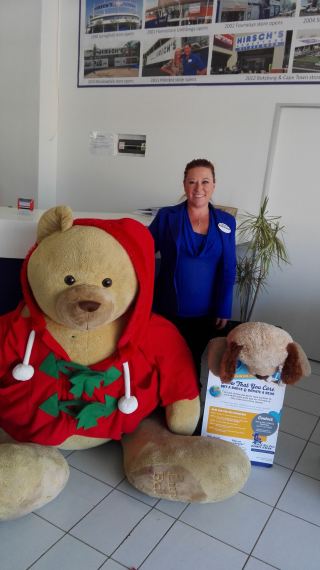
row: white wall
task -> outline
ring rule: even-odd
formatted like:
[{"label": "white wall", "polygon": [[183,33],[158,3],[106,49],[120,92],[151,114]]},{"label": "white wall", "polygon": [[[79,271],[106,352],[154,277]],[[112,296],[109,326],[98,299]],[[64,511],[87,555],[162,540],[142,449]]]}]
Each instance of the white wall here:
[{"label": "white wall", "polygon": [[[181,193],[181,180],[185,163],[195,157],[207,157],[215,163],[217,170],[217,184],[216,201],[252,211],[258,207],[262,191],[270,136],[276,102],[317,102],[320,97],[320,86],[304,85],[282,85],[147,87],[116,88],[104,87],[77,88],[78,8],[78,0],[60,2],[61,18],[61,53],[57,179],[57,202],[67,203],[80,210],[95,210],[124,211],[151,205],[161,205],[175,202]],[[89,132],[98,129],[111,133],[134,133],[147,135],[147,157],[127,157],[95,156],[89,151]]]},{"label": "white wall", "polygon": [[41,0],[0,0],[0,20],[1,24],[0,45],[0,75],[1,79],[0,100],[0,206],[16,205],[17,197],[37,197],[38,171],[38,146],[39,100],[40,49]]},{"label": "white wall", "polygon": [[[77,88],[78,22],[79,0],[2,0],[0,4],[2,27],[0,50],[0,68],[2,83],[0,94],[0,205],[15,205],[17,195],[35,196],[41,209],[59,203],[68,203],[76,210],[121,212],[147,206],[174,203],[181,194],[181,180],[185,163],[195,157],[207,157],[215,163],[217,171],[216,201],[252,211],[257,209],[262,192],[273,117],[276,103],[314,103],[320,99],[320,85],[286,85],[206,86],[114,88]],[[147,135],[147,154],[145,158],[113,157],[106,154],[93,155],[89,147],[89,133],[93,130],[102,130],[108,133],[134,133]]]}]

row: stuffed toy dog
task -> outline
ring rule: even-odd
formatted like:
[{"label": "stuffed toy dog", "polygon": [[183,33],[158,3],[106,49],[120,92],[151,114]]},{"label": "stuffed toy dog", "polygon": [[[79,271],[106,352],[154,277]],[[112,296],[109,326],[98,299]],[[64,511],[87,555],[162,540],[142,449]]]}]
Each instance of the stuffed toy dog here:
[{"label": "stuffed toy dog", "polygon": [[[244,452],[232,444],[210,438],[191,436],[198,422],[200,406],[196,375],[191,355],[183,339],[172,324],[151,312],[154,276],[154,248],[151,233],[141,224],[131,219],[113,220],[82,219],[74,221],[70,207],[60,206],[45,212],[38,224],[37,241],[25,260],[22,271],[23,302],[15,310],[0,319],[0,520],[16,518],[42,506],[59,494],[66,484],[69,472],[68,464],[58,449],[83,449],[102,444],[111,439],[121,440],[124,452],[124,467],[128,480],[139,490],[153,496],[171,500],[205,502],[222,500],[237,493],[247,480],[251,465]],[[162,408],[164,414],[150,416],[154,411]]]},{"label": "stuffed toy dog", "polygon": [[258,378],[268,380],[276,371],[281,371],[281,379],[284,384],[294,384],[301,378],[309,375],[311,371],[309,362],[301,346],[284,330],[270,324],[258,322],[250,322],[237,325],[225,338],[221,337],[211,340],[208,347],[208,365],[210,370],[224,382],[230,382],[234,376],[238,359],[247,366],[249,373]]}]

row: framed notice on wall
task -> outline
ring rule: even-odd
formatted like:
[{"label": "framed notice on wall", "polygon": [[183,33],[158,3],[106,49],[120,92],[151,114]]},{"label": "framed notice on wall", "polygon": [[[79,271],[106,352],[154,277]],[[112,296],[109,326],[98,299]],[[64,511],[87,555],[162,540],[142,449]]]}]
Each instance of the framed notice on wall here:
[{"label": "framed notice on wall", "polygon": [[83,0],[79,0],[79,44],[78,87],[117,86],[204,85],[245,84],[320,83],[320,0]]}]

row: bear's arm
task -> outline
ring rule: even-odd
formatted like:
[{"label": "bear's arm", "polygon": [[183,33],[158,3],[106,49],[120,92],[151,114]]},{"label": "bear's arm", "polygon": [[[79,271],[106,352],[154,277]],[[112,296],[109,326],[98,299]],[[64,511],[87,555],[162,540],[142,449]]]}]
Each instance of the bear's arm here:
[{"label": "bear's arm", "polygon": [[151,329],[148,338],[151,345],[159,376],[159,386],[160,404],[166,408],[166,416],[168,427],[176,433],[187,434],[193,433],[199,420],[200,406],[198,381],[195,367],[191,353],[184,339],[173,324],[160,316],[153,315],[151,321]]}]

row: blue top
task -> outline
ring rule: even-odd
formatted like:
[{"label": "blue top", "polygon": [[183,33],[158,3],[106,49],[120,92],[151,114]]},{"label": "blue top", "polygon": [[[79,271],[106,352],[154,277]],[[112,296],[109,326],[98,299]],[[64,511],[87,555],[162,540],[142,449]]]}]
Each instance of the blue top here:
[{"label": "blue top", "polygon": [[206,66],[203,61],[199,55],[194,53],[190,53],[188,57],[184,54],[182,57],[183,73],[183,75],[196,75],[198,70],[199,71],[203,70]]},{"label": "blue top", "polygon": [[214,311],[212,291],[214,287],[217,268],[222,252],[222,246],[220,236],[215,224],[214,216],[212,210],[210,210],[208,235],[204,235],[194,232],[188,215],[187,208],[185,208],[183,218],[183,230],[179,257],[176,270],[177,296],[178,300],[177,315],[183,317],[187,317],[213,315]]},{"label": "blue top", "polygon": [[[206,290],[206,303],[209,308],[209,314],[221,318],[231,318],[233,289],[236,273],[236,260],[235,237],[236,222],[232,215],[209,205],[210,211],[210,222],[207,236],[200,236],[200,244],[196,233],[192,231],[191,238],[186,242],[184,228],[188,231],[193,230],[190,223],[189,229],[183,222],[186,215],[189,220],[186,207],[186,202],[175,206],[161,208],[149,227],[155,242],[155,252],[159,251],[161,255],[160,269],[156,281],[154,303],[154,311],[169,317],[185,314],[181,302],[185,306],[185,297],[181,290],[186,284],[187,272],[191,273],[193,286],[197,286],[197,297],[200,286],[202,293]],[[208,274],[211,279],[211,288],[202,282],[207,280]],[[207,267],[201,267],[201,279],[198,273],[199,267],[195,262]],[[193,316],[200,315],[192,310]],[[203,306],[199,312],[203,315]],[[211,251],[217,247],[216,252]],[[216,236],[221,236],[219,241]]]}]

